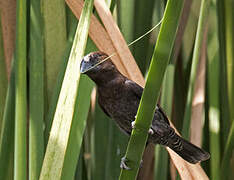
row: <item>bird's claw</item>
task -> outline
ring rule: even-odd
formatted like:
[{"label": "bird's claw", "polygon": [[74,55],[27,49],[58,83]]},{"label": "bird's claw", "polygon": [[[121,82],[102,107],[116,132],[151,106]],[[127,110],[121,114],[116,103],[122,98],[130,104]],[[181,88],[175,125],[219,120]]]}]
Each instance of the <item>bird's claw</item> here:
[{"label": "bird's claw", "polygon": [[128,161],[125,156],[122,158],[121,157],[121,161],[120,168],[122,169],[129,170],[132,168],[129,168],[126,164],[127,160]]},{"label": "bird's claw", "polygon": [[132,121],[131,124],[133,130],[135,127],[135,121]]},{"label": "bird's claw", "polygon": [[148,132],[150,135],[153,135],[154,133],[153,129],[151,127]]}]

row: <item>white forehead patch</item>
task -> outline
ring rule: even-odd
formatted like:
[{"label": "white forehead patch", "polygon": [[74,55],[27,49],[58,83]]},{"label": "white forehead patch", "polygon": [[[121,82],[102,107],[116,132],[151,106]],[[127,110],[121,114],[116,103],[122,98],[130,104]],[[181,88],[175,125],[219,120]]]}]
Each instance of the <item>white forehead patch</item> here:
[{"label": "white forehead patch", "polygon": [[83,58],[83,59],[85,62],[89,62],[89,55],[88,55]]}]

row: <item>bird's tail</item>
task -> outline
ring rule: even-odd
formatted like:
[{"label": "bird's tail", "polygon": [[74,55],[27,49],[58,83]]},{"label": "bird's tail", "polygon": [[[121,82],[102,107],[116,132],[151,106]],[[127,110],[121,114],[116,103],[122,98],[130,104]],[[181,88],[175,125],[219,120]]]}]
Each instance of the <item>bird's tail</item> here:
[{"label": "bird's tail", "polygon": [[[174,143],[172,143],[168,144],[168,146],[185,160],[189,162],[194,164],[199,162],[204,161],[210,158],[210,154],[207,152],[189,142],[176,134],[175,135],[173,139],[174,139]],[[179,145],[176,145],[177,144]]]}]

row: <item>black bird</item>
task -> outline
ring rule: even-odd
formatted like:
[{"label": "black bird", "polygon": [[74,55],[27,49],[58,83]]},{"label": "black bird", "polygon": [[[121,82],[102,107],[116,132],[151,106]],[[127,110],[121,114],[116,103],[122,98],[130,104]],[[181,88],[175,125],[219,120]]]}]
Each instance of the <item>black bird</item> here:
[{"label": "black bird", "polygon": [[[134,122],[143,90],[143,88],[137,84],[120,73],[110,59],[105,53],[101,52],[92,52],[84,57],[81,63],[80,72],[86,74],[95,82],[97,86],[98,96],[98,102],[100,106],[106,114],[114,120],[122,131],[129,135],[131,134],[132,129],[134,126]],[[173,150],[185,160],[193,164],[209,159],[210,155],[207,152],[192,144],[175,133],[174,129],[170,126],[168,118],[159,105],[157,105],[151,127],[149,133],[147,143],[161,144],[162,145],[167,146]],[[128,169],[128,168],[124,162],[125,159],[122,159],[121,167]]]}]

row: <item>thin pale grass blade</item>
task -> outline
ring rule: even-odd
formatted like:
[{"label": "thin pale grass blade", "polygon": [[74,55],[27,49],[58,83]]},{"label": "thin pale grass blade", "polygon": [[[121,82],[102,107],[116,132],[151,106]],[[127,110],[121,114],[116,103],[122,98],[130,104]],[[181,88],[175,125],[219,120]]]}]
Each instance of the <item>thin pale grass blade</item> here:
[{"label": "thin pale grass blade", "polygon": [[27,93],[26,78],[26,71],[27,49],[27,34],[26,29],[27,21],[26,19],[27,7],[29,7],[26,0],[19,0],[17,2],[16,35],[16,48],[15,52],[16,64],[15,86],[16,90],[15,101],[15,137],[14,160],[14,178],[21,180],[25,180],[27,177],[27,98],[26,91]]},{"label": "thin pale grass blade", "polygon": [[[162,87],[162,92],[160,104],[168,116],[170,118],[171,118],[172,108],[173,96],[174,78],[174,74],[175,70],[174,65],[170,64],[171,65],[168,65],[164,79]],[[159,180],[167,179],[168,171],[169,171],[168,166],[168,154],[165,148],[161,146],[157,145],[155,149],[155,179],[161,179]]]},{"label": "thin pale grass blade", "polygon": [[6,96],[6,100],[3,118],[1,130],[0,143],[0,179],[13,179],[14,171],[14,136],[15,110],[15,60],[14,58],[12,63],[13,63],[8,87]]},{"label": "thin pale grass blade", "polygon": [[42,27],[42,21],[40,1],[36,0],[30,0],[30,42],[29,52],[30,66],[29,89],[29,179],[39,179],[40,172],[43,160],[44,154],[44,134],[43,130],[44,122],[44,55]]},{"label": "thin pale grass blade", "polygon": [[10,0],[4,1],[6,0],[0,0],[0,11],[1,19],[2,33],[4,50],[4,54],[6,66],[6,69],[8,81],[10,80],[11,61],[12,61],[15,47],[15,42],[16,24],[16,1],[14,0]]},{"label": "thin pale grass blade", "polygon": [[[84,53],[87,39],[89,25],[91,12],[92,12],[93,2],[92,0],[88,1],[85,1],[85,5],[82,11],[81,18],[78,25],[71,52],[67,66],[61,90],[58,101],[53,123],[51,130],[46,152],[41,172],[40,179],[57,179],[61,178],[64,161],[67,148],[72,120],[74,115],[75,99],[76,99],[80,76],[79,71],[79,65]],[[85,120],[82,121],[85,122]],[[79,137],[81,139],[83,138]]]},{"label": "thin pale grass blade", "polygon": [[[132,169],[131,171],[125,170],[121,170],[121,173],[119,179],[135,179],[139,168],[139,165],[146,141],[147,140],[148,130],[152,121],[153,116],[156,104],[159,94],[164,74],[169,61],[170,54],[174,43],[176,32],[178,25],[183,6],[183,0],[179,1],[172,1],[168,0],[167,4],[159,34],[149,70],[144,91],[141,100],[136,119],[135,127],[132,132],[126,153],[126,157],[129,161],[128,166]],[[154,78],[157,77],[157,79]]]},{"label": "thin pale grass blade", "polygon": [[191,120],[192,104],[192,100],[194,96],[194,91],[195,81],[197,74],[197,69],[201,51],[201,48],[204,31],[207,18],[209,12],[209,8],[210,0],[202,0],[200,9],[200,13],[197,30],[195,43],[192,61],[192,65],[190,74],[188,91],[185,109],[184,119],[183,123],[182,136],[183,136],[188,139],[190,131],[189,129]]},{"label": "thin pale grass blade", "polygon": [[[67,39],[66,20],[65,8],[65,4],[64,1],[58,0],[49,1],[47,0],[42,0],[41,2],[43,15],[44,37],[45,58],[46,86],[46,92],[47,102],[45,110],[47,110],[51,103],[51,98],[53,94],[56,83],[57,77],[62,63],[61,58],[65,52]],[[48,123],[52,123],[50,122],[45,122]],[[44,112],[47,113],[47,111]]]}]

